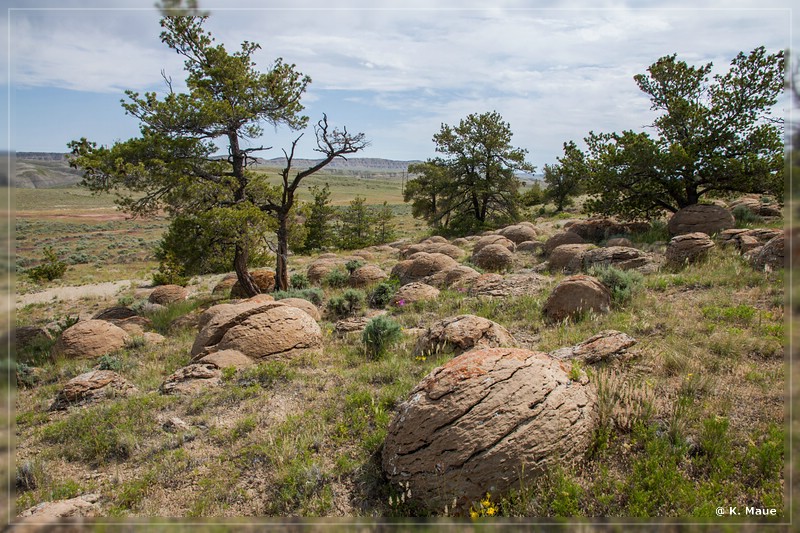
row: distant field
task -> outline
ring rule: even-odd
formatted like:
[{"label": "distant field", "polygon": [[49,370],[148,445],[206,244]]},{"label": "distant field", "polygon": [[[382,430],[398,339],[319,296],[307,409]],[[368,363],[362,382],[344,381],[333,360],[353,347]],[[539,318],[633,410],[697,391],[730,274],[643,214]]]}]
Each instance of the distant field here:
[{"label": "distant field", "polygon": [[[10,189],[15,213],[15,246],[17,270],[22,271],[38,264],[43,257],[43,247],[52,246],[60,258],[71,265],[64,278],[46,285],[33,284],[24,276],[18,276],[16,290],[20,294],[55,285],[74,285],[143,277],[148,277],[157,265],[153,252],[169,222],[165,217],[132,219],[115,207],[113,194],[95,195],[83,188],[71,187],[57,189]],[[399,236],[415,235],[424,231],[424,224],[410,217],[410,206],[402,202],[401,181],[395,178],[381,177],[379,172],[368,177],[361,171],[357,176],[342,174],[341,170],[334,173],[323,172],[305,179],[299,191],[300,201],[310,200],[309,187],[329,183],[332,205],[345,207],[356,195],[365,197],[368,205],[381,205],[384,201],[393,206]],[[279,184],[280,176],[271,170],[269,177],[271,183]]]}]

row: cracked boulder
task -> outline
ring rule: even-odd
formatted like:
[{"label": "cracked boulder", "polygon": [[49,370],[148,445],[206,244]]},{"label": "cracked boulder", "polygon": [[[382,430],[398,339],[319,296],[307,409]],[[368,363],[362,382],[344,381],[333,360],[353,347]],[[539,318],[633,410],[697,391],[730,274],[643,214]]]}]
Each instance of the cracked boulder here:
[{"label": "cracked boulder", "polygon": [[623,270],[636,270],[642,272],[653,272],[657,270],[657,266],[651,254],[635,248],[622,246],[610,246],[602,248],[596,248],[585,252],[582,256],[582,264],[585,271],[595,266],[608,267],[614,267]]},{"label": "cracked boulder", "polygon": [[72,406],[83,405],[105,399],[128,395],[137,391],[136,387],[114,371],[107,370],[94,370],[75,377],[68,381],[63,389],[59,392],[49,410],[63,410]]},{"label": "cracked boulder", "polygon": [[419,338],[415,347],[415,355],[423,355],[435,353],[442,351],[451,351],[457,355],[474,348],[510,347],[515,345],[515,341],[509,332],[502,326],[488,319],[472,315],[460,315],[455,317],[448,318],[431,325]]},{"label": "cracked boulder", "polygon": [[569,376],[570,365],[543,353],[519,349],[493,348],[472,350],[452,359],[426,376],[409,395],[390,424],[382,453],[382,467],[389,481],[406,487],[414,502],[431,510],[439,510],[456,500],[457,510],[462,513],[487,493],[500,494],[519,484],[522,475],[531,480],[550,467],[568,465],[582,457],[590,445],[596,418],[596,391],[584,376],[580,381],[572,381]]},{"label": "cracked boulder", "polygon": [[516,243],[508,238],[498,234],[491,234],[482,237],[476,242],[473,251],[473,256],[477,254],[485,247],[493,244],[497,244],[507,248],[510,252],[514,252],[516,249]]},{"label": "cracked boulder", "polygon": [[439,289],[421,282],[415,282],[403,286],[392,296],[391,303],[396,306],[401,306],[420,301],[434,300],[438,297],[440,293]]},{"label": "cracked boulder", "polygon": [[195,359],[205,354],[228,349],[236,350],[255,361],[277,357],[284,358],[306,352],[316,353],[322,349],[322,332],[314,318],[302,309],[285,304],[280,301],[269,301],[262,294],[238,304],[221,304],[210,308],[201,315],[199,320],[200,330],[195,339],[191,352]]},{"label": "cracked boulder", "polygon": [[752,264],[757,270],[770,271],[784,267],[785,263],[785,244],[786,238],[784,233],[782,233],[770,240],[762,247],[755,250],[752,257]]}]

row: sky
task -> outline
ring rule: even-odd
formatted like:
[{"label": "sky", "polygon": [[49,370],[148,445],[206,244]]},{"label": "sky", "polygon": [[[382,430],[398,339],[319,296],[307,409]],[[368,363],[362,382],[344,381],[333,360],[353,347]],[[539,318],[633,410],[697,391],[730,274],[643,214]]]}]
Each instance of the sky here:
[{"label": "sky", "polygon": [[[212,13],[205,27],[232,52],[244,40],[261,43],[254,60],[265,71],[279,56],[313,80],[302,100],[312,125],[326,113],[331,124],[365,134],[371,145],[357,156],[419,161],[436,155],[432,137],[444,124],[455,125],[469,114],[497,111],[512,128],[512,145],[528,150],[528,161],[538,168],[556,162],[565,141],[581,141],[590,132],[647,131],[655,116],[632,78],[663,56],[673,54],[695,66],[713,61],[715,72],[724,72],[735,54],[764,45],[772,52],[792,47],[797,22],[789,0],[642,2],[608,0],[595,2],[417,1],[371,3],[358,1],[321,3],[317,1],[269,2],[270,9],[259,8],[267,2],[200,0],[200,6]],[[0,95],[7,104],[7,127],[0,130],[0,145],[12,151],[66,152],[68,141],[82,137],[106,145],[138,135],[138,122],[119,105],[125,90],[165,92],[162,70],[180,91],[185,76],[181,58],[160,41],[159,15],[152,0],[0,0],[9,9],[0,11],[0,30],[8,47],[0,73]],[[274,147],[260,155],[277,158],[300,133],[268,126],[264,137],[250,144]],[[315,157],[313,129],[308,129],[298,145],[298,157]],[[777,113],[788,113],[788,100],[782,101]]]}]

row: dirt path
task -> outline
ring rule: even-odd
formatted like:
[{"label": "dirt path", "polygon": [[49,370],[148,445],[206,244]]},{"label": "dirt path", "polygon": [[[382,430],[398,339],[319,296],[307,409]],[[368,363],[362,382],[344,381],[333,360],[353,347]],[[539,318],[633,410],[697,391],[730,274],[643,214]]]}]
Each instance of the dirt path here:
[{"label": "dirt path", "polygon": [[95,298],[99,298],[112,297],[122,290],[131,287],[131,285],[138,287],[148,283],[147,280],[119,280],[121,281],[99,283],[77,286],[69,286],[53,288],[34,293],[20,295],[16,295],[15,300],[16,308],[20,308],[35,303],[46,303],[55,300],[77,300],[84,297]]}]

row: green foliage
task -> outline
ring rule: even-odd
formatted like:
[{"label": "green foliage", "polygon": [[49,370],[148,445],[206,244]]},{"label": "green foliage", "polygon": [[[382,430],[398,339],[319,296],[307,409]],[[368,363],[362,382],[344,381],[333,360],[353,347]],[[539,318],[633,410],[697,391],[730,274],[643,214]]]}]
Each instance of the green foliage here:
[{"label": "green foliage", "polygon": [[543,179],[547,187],[544,193],[544,199],[555,204],[557,212],[561,212],[566,207],[572,204],[572,198],[581,194],[583,190],[583,182],[587,173],[587,169],[584,154],[579,150],[574,142],[570,142],[563,145],[564,153],[563,157],[558,158],[558,163],[554,165],[545,165],[543,170],[544,174]]},{"label": "green foliage", "polygon": [[354,315],[359,311],[363,310],[365,302],[365,295],[363,291],[356,289],[346,289],[341,295],[333,297],[328,301],[327,306],[328,311],[334,316],[340,318]]},{"label": "green foliage", "polygon": [[37,282],[52,281],[61,278],[67,270],[68,266],[65,262],[61,261],[51,246],[48,246],[43,249],[44,258],[43,262],[38,266],[27,270],[26,273],[32,280]]},{"label": "green foliage", "polygon": [[396,237],[394,217],[395,217],[393,209],[389,206],[387,201],[384,201],[381,207],[376,210],[373,215],[374,221],[374,227],[372,243],[376,245],[383,244],[393,241]]},{"label": "green foliage", "polygon": [[745,205],[737,205],[731,212],[735,220],[736,226],[738,228],[746,228],[763,223],[763,218],[760,216],[754,213]]},{"label": "green foliage", "polygon": [[359,268],[364,265],[363,261],[359,259],[351,259],[345,264],[345,268],[350,275]]},{"label": "green foliage", "polygon": [[634,270],[622,270],[612,266],[594,266],[589,269],[588,274],[595,277],[604,285],[608,288],[612,296],[612,302],[617,305],[622,305],[630,301],[634,294],[643,288],[644,276],[640,273]]},{"label": "green foliage", "polygon": [[100,464],[115,460],[124,460],[132,456],[145,436],[158,431],[158,423],[153,415],[155,411],[172,401],[169,397],[148,395],[122,400],[109,404],[88,407],[72,414],[65,419],[56,421],[43,428],[42,438],[45,442],[57,445],[63,457],[69,460],[79,460],[94,464]]},{"label": "green foliage", "polygon": [[328,183],[325,183],[323,187],[315,186],[311,187],[309,191],[313,199],[306,207],[306,213],[307,213],[305,225],[307,232],[305,243],[302,250],[305,254],[317,250],[322,249],[333,244],[335,237],[332,224],[335,214],[335,210],[330,203],[330,189]]},{"label": "green foliage", "polygon": [[118,357],[106,354],[101,356],[97,361],[98,367],[100,370],[104,370],[119,371],[122,367],[122,363]]},{"label": "green foliage", "polygon": [[433,138],[437,152],[444,156],[409,166],[409,173],[416,175],[406,186],[404,200],[412,203],[413,214],[426,220],[431,227],[462,233],[479,229],[487,225],[499,224],[517,219],[520,201],[518,192],[519,182],[514,173],[519,171],[534,172],[534,167],[525,161],[526,150],[512,147],[510,143],[512,135],[510,127],[497,112],[470,114],[455,127],[444,124]]},{"label": "green foliage", "polygon": [[162,334],[167,334],[171,323],[178,318],[183,316],[194,310],[204,302],[198,300],[191,299],[174,302],[154,311],[147,311],[143,315],[151,321],[153,329]]},{"label": "green foliage", "polygon": [[377,359],[384,355],[390,345],[398,341],[402,336],[401,328],[399,324],[391,318],[385,315],[381,315],[374,318],[368,322],[362,334],[362,342],[365,344],[367,355],[373,359]]},{"label": "green foliage", "polygon": [[784,87],[784,51],[769,55],[763,46],[748,54],[740,53],[732,60],[728,72],[710,77],[712,63],[696,67],[689,66],[674,55],[662,57],[648,68],[648,73],[634,76],[638,87],[650,97],[652,110],[660,113],[653,123],[657,136],[627,130],[620,133],[591,133],[585,140],[588,146],[586,190],[591,196],[585,207],[591,212],[630,218],[651,218],[664,210],[673,211],[697,203],[703,196],[733,192],[767,192],[782,198],[784,186],[784,147],[782,129],[770,115]]},{"label": "green foliage", "polygon": [[306,274],[302,273],[296,273],[290,276],[290,283],[291,289],[299,290],[304,289],[308,289],[310,286],[310,282]]},{"label": "green foliage", "polygon": [[186,276],[186,268],[185,264],[177,259],[174,253],[170,251],[164,253],[157,272],[153,274],[153,285],[178,285],[186,287],[190,279]]},{"label": "green foliage", "polygon": [[399,279],[393,277],[379,283],[373,287],[368,296],[368,303],[371,308],[382,309],[386,307],[390,302],[392,297],[398,291],[400,284]]},{"label": "green foliage", "polygon": [[545,193],[540,182],[539,181],[535,181],[526,185],[525,191],[521,194],[520,199],[521,204],[526,207],[530,207],[545,203]]},{"label": "green foliage", "polygon": [[344,269],[337,267],[328,273],[323,279],[323,284],[328,287],[335,288],[341,288],[346,286],[349,282],[349,276],[348,272]]},{"label": "green foliage", "polygon": [[339,239],[341,248],[348,249],[353,249],[362,248],[371,244],[374,225],[375,223],[374,216],[370,209],[366,206],[364,197],[356,196],[339,216]]},{"label": "green foliage", "polygon": [[322,304],[324,294],[322,290],[318,288],[307,288],[305,289],[291,289],[287,291],[277,291],[271,294],[275,300],[279,300],[289,298],[301,298],[309,301],[318,306]]}]

